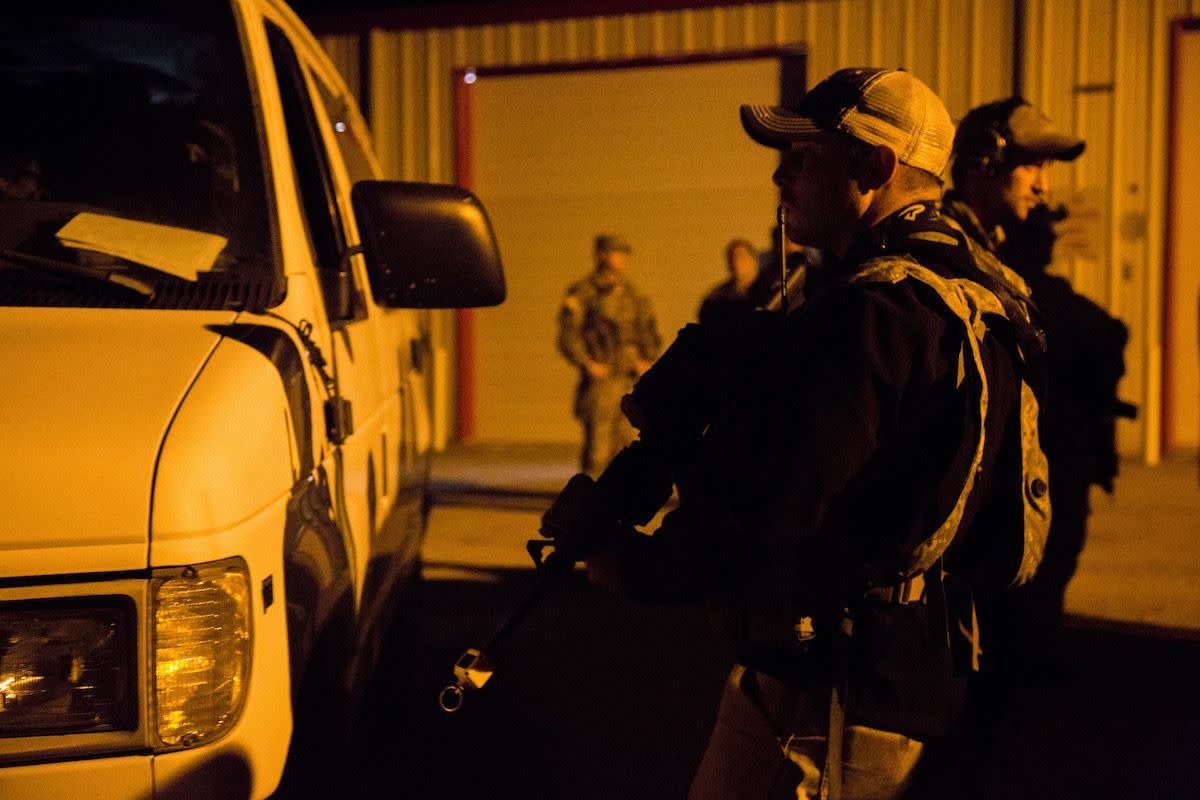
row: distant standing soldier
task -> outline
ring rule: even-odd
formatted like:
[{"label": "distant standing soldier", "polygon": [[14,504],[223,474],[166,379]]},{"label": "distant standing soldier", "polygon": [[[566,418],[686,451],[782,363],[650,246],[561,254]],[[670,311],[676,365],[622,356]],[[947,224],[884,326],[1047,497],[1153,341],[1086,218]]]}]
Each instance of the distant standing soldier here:
[{"label": "distant standing soldier", "polygon": [[580,378],[576,393],[574,412],[583,425],[584,436],[580,468],[594,478],[606,467],[612,456],[634,440],[636,432],[620,411],[621,399],[658,356],[661,344],[650,300],[638,292],[626,276],[627,260],[633,248],[620,235],[597,235],[595,242],[595,267],[592,273],[567,287],[559,315],[558,346],[561,353],[579,369]]},{"label": "distant standing soldier", "polygon": [[1117,400],[1116,388],[1124,369],[1123,353],[1129,335],[1126,326],[1090,300],[1076,293],[1067,280],[1046,273],[1054,240],[1053,219],[1065,216],[1065,209],[1050,210],[1044,203],[1048,187],[1046,170],[1051,160],[1071,161],[1083,153],[1085,141],[1055,130],[1046,116],[1018,96],[972,108],[959,124],[952,173],[955,189],[945,196],[944,212],[1024,279],[1042,318],[1046,336],[1048,391],[1041,437],[1050,466],[1050,495],[1053,514],[1045,556],[1034,581],[1014,596],[1021,601],[1017,616],[1007,620],[1019,642],[1011,653],[1001,654],[1021,660],[1046,654],[1054,634],[1061,625],[1065,592],[1084,544],[1089,507],[1088,492],[1093,483],[1111,493],[1117,470],[1114,416],[1133,416],[1134,408]]}]

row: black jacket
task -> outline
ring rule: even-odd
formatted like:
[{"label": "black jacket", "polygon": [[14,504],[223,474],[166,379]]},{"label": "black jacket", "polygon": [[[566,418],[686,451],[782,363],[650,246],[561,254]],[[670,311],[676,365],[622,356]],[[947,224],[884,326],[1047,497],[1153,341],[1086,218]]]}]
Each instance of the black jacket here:
[{"label": "black jacket", "polygon": [[[623,575],[632,596],[653,601],[704,599],[748,609],[745,635],[766,640],[788,632],[795,614],[837,605],[864,588],[856,564],[897,561],[944,518],[962,486],[978,435],[966,394],[957,381],[962,332],[924,285],[909,279],[896,284],[852,284],[848,280],[868,258],[885,251],[908,222],[892,216],[856,244],[844,264],[830,264],[804,306],[793,312],[778,335],[746,337],[720,384],[727,392],[700,442],[679,469],[681,504],[652,536],[632,535],[623,545]],[[961,539],[987,543],[971,529],[1012,524],[1010,504],[987,502],[995,484],[1020,487],[1019,448],[1014,429],[1019,387],[1012,353],[1003,341],[988,336],[982,350],[990,387],[988,448]],[[924,257],[934,271],[951,268]],[[980,508],[987,510],[986,519],[974,521]],[[984,556],[964,560],[986,565]]]}]

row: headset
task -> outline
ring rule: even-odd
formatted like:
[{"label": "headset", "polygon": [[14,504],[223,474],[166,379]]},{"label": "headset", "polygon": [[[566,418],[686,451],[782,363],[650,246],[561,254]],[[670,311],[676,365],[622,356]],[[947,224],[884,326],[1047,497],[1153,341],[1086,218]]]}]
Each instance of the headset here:
[{"label": "headset", "polygon": [[985,117],[986,121],[975,122],[969,113],[960,123],[958,140],[955,145],[959,155],[955,158],[961,158],[972,167],[987,175],[996,175],[1003,169],[1007,149],[1012,135],[1007,122],[1015,109],[1028,103],[1023,98],[1014,97],[976,109],[977,117]]},{"label": "headset", "polygon": [[961,146],[963,152],[970,155],[969,160],[977,170],[988,175],[994,175],[998,173],[1004,161],[1004,153],[1008,140],[999,129],[1001,122],[995,122],[985,127],[971,131],[969,135],[965,137]]}]

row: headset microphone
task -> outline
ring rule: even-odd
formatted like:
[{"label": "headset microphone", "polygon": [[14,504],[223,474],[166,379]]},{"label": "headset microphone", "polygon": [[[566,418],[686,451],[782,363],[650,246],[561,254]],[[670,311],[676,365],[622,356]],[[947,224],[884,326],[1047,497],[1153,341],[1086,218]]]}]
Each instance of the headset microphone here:
[{"label": "headset microphone", "polygon": [[780,302],[784,318],[788,316],[787,277],[786,214],[784,206],[780,205],[777,209],[777,222],[779,233],[780,273]]}]

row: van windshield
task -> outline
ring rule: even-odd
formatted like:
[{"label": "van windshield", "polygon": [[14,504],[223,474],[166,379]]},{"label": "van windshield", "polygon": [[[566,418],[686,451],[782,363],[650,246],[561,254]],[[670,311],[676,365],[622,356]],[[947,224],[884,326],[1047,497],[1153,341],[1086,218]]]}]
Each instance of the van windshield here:
[{"label": "van windshield", "polygon": [[0,305],[56,305],[212,308],[271,305],[283,291],[268,213],[262,160],[248,77],[229,0],[190,0],[183,2],[43,0],[0,13],[0,102],[5,122],[0,128]]}]

